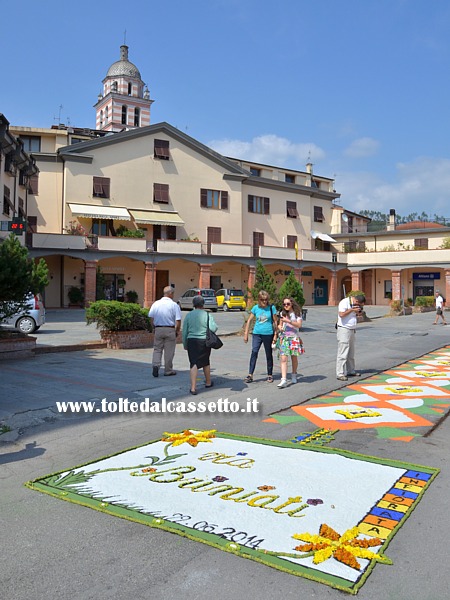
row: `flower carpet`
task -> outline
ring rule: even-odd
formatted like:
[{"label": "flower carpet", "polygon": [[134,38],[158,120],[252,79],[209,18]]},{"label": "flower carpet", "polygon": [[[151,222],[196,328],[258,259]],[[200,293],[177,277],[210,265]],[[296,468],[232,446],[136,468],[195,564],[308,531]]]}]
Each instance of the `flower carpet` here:
[{"label": "flower carpet", "polygon": [[353,594],[357,592],[378,562],[383,569],[392,563],[387,552],[388,544],[414,509],[438,473],[437,469],[362,455],[325,446],[335,432],[322,429],[310,435],[304,433],[291,443],[206,431],[187,430],[179,433],[165,433],[160,439],[72,469],[43,477],[26,484],[29,488],[106,513],[172,532],[298,576],[302,576]]},{"label": "flower carpet", "polygon": [[346,386],[327,395],[321,396],[271,415],[264,421],[280,424],[309,422],[320,428],[347,430],[365,429],[374,431],[378,438],[408,442],[419,436],[427,435],[450,409],[450,345],[376,375]]}]

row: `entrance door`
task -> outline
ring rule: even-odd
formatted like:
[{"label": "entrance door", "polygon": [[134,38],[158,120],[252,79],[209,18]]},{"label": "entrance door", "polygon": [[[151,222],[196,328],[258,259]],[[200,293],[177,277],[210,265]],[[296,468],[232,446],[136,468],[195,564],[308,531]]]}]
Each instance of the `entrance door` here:
[{"label": "entrance door", "polygon": [[156,270],[156,294],[155,298],[156,300],[160,299],[163,295],[163,288],[169,285],[169,270]]},{"label": "entrance door", "polygon": [[111,274],[107,273],[103,274],[104,282],[104,298],[107,300],[116,300],[123,301],[125,292],[125,282],[124,275]]},{"label": "entrance door", "polygon": [[324,279],[314,279],[314,305],[328,305],[328,281]]},{"label": "entrance door", "polygon": [[216,292],[221,286],[221,276],[215,276],[211,275],[210,278],[210,284],[212,290],[213,288]]}]

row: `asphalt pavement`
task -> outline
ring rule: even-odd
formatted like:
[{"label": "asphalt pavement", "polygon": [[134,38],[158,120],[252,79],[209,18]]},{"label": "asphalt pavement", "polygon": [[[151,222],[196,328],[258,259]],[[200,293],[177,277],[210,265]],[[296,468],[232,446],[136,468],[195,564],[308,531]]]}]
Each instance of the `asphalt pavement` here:
[{"label": "asphalt pavement", "polygon": [[[100,340],[95,327],[84,325],[84,311],[56,310],[47,312],[47,323],[36,335],[39,347],[54,349],[27,360],[8,360],[0,364],[1,387],[0,422],[12,430],[0,435],[0,472],[3,557],[0,563],[0,589],[2,597],[12,600],[45,599],[98,600],[162,598],[229,599],[342,598],[342,592],[229,554],[169,533],[122,520],[40,494],[23,487],[23,482],[157,439],[165,431],[179,431],[186,428],[207,429],[286,441],[299,433],[298,423],[282,425],[263,422],[268,415],[346,385],[335,378],[336,337],[335,333],[336,307],[309,307],[302,335],[307,353],[300,358],[300,383],[278,390],[279,364],[275,363],[275,384],[265,383],[265,358],[260,354],[253,384],[244,384],[251,349],[238,334],[243,322],[243,313],[216,313],[220,334],[224,335],[224,347],[212,354],[211,366],[215,387],[206,390],[200,377],[197,400],[229,399],[244,405],[248,398],[258,398],[259,414],[169,414],[145,415],[113,413],[109,415],[57,414],[56,400],[117,402],[119,398],[189,400],[189,371],[186,352],[178,345],[175,356],[176,377],[151,377],[151,349],[116,351],[101,349],[66,352],[58,349],[69,344]],[[447,515],[449,482],[450,420],[444,418],[428,437],[418,437],[409,443],[379,439],[368,430],[339,432],[332,445],[361,453],[440,468],[441,472],[411,516],[388,547],[393,566],[377,565],[358,595],[365,600],[439,600],[450,597],[447,542],[450,537],[450,521]],[[370,321],[357,326],[357,367],[363,378],[449,344],[450,327],[432,326],[434,312],[391,318],[386,316],[386,307],[366,307]]]}]

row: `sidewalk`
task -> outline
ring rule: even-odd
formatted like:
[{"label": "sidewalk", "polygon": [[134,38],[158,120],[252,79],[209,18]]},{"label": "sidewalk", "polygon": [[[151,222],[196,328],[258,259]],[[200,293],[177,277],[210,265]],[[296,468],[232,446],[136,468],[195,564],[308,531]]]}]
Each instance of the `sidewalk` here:
[{"label": "sidewalk", "polygon": [[[336,308],[311,308],[302,335],[307,351],[300,359],[300,382],[283,390],[265,382],[265,359],[260,353],[253,384],[244,384],[251,349],[240,336],[224,337],[224,347],[211,355],[214,388],[206,390],[201,383],[195,401],[217,401],[221,397],[245,405],[247,398],[257,398],[261,409],[258,414],[164,414],[58,415],[55,400],[107,399],[115,403],[120,396],[141,400],[146,396],[158,402],[163,397],[187,402],[193,399],[189,394],[189,370],[186,352],[178,345],[175,356],[176,377],[151,377],[151,349],[122,351],[96,350],[43,354],[26,361],[4,361],[0,366],[1,382],[0,421],[10,423],[12,428],[12,443],[0,443],[4,555],[2,565],[2,593],[9,600],[26,600],[33,598],[51,600],[113,600],[159,598],[165,599],[229,600],[237,596],[251,600],[274,600],[292,598],[343,600],[340,591],[269,568],[178,536],[106,515],[32,491],[23,486],[24,482],[161,438],[164,431],[175,432],[190,428],[212,430],[283,441],[315,427],[287,421],[283,425],[263,422],[269,414],[345,386],[335,379],[336,337]],[[368,430],[338,432],[332,446],[363,454],[441,468],[441,473],[387,550],[394,566],[377,565],[359,593],[361,600],[391,598],[397,600],[438,600],[449,597],[447,541],[450,537],[448,513],[450,422],[447,418],[428,438],[418,437],[409,443],[379,438]],[[383,370],[450,343],[450,327],[433,327],[434,313],[395,318],[381,318],[376,309],[369,311],[373,321],[357,326],[357,367],[364,376]],[[356,481],[341,482],[350,495]],[[275,359],[275,377],[279,379],[279,363]],[[302,473],[292,473],[292,478],[302,478]]]}]

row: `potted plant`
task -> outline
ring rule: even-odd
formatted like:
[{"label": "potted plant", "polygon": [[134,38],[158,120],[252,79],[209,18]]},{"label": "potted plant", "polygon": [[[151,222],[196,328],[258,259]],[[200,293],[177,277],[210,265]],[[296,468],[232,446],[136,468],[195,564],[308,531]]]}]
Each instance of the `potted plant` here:
[{"label": "potted plant", "polygon": [[117,301],[100,300],[92,303],[86,311],[86,318],[87,324],[95,323],[100,332],[101,338],[106,341],[108,349],[124,349],[150,347],[153,343],[153,336],[150,318],[149,319],[147,310],[134,303],[124,303]]},{"label": "potted plant", "polygon": [[130,290],[125,293],[126,298],[126,301],[129,303],[137,303],[138,297],[138,293],[134,290]]},{"label": "potted plant", "polygon": [[84,299],[84,296],[82,291],[80,287],[75,286],[71,286],[68,291],[69,305],[71,307],[81,307],[83,303]]}]

